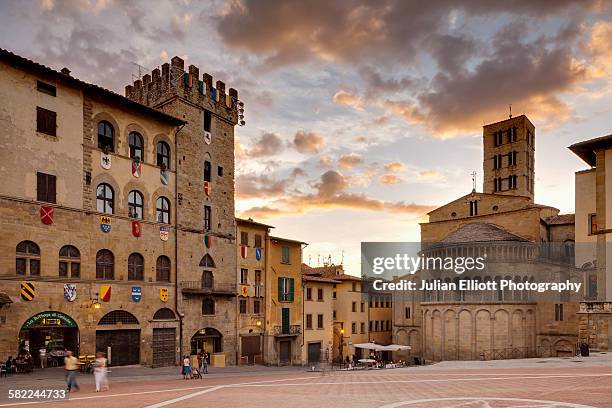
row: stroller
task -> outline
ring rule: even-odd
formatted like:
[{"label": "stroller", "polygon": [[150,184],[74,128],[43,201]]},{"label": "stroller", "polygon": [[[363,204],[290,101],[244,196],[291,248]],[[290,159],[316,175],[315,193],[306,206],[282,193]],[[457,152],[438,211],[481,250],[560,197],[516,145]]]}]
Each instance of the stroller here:
[{"label": "stroller", "polygon": [[195,379],[201,379],[203,378],[201,373],[199,367],[193,367],[192,370],[192,378]]}]

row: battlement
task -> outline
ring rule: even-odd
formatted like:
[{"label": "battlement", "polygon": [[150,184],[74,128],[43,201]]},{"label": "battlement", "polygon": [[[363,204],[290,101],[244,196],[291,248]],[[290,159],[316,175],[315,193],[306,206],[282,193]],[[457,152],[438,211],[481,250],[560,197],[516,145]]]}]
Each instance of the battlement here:
[{"label": "battlement", "polygon": [[213,87],[213,77],[205,72],[200,79],[199,68],[190,64],[186,72],[184,60],[175,55],[169,63],[165,63],[159,68],[154,68],[150,74],[146,74],[125,87],[125,97],[145,105],[155,107],[162,105],[171,98],[178,96],[184,98],[197,105],[229,120],[235,124],[244,124],[243,117],[243,104],[238,98],[238,91],[231,87],[226,94],[226,84],[218,80]]}]

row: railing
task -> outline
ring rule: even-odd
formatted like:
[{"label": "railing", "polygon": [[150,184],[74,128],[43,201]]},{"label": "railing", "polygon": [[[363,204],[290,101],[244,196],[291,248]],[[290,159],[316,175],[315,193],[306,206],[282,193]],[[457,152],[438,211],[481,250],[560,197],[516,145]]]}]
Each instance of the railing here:
[{"label": "railing", "polygon": [[236,295],[239,289],[237,285],[233,283],[219,283],[215,282],[212,286],[210,285],[205,285],[200,281],[181,281],[180,284],[181,291],[184,293],[207,294],[227,294]]},{"label": "railing", "polygon": [[580,304],[579,313],[612,313],[612,302],[600,301],[581,301]]},{"label": "railing", "polygon": [[297,335],[301,334],[301,325],[278,325],[273,327],[273,335],[278,336],[287,335],[291,336],[292,335]]},{"label": "railing", "polygon": [[576,355],[577,351],[575,347],[566,345],[560,346],[550,345],[552,346],[538,346],[534,348],[524,347],[493,349],[485,350],[479,355],[480,360],[493,360],[510,359],[533,358],[535,357],[540,358],[565,356]]}]

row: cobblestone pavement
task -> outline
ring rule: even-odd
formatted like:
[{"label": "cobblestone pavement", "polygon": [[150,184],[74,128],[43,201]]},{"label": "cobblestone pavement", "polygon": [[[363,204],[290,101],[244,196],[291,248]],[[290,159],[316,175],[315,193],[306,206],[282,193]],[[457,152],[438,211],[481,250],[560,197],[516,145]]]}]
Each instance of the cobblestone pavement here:
[{"label": "cobblestone pavement", "polygon": [[[443,408],[569,408],[612,407],[612,355],[599,354],[588,358],[510,360],[487,362],[446,362],[428,366],[397,369],[311,373],[302,368],[232,367],[225,369],[217,369],[201,380],[181,380],[175,368],[153,370],[139,367],[115,368],[111,374],[111,391],[95,393],[91,376],[80,375],[81,391],[71,394],[69,401],[44,403],[44,407],[102,407],[106,408],[123,407],[244,407],[376,407]],[[62,386],[62,370],[50,370],[42,373],[9,377],[0,381],[0,406],[38,405],[38,400],[7,400],[8,390],[23,387],[45,387]]]}]

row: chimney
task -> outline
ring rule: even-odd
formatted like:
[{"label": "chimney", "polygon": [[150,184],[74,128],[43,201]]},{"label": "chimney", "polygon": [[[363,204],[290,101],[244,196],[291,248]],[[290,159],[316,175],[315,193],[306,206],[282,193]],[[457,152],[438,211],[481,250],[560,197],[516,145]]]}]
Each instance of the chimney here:
[{"label": "chimney", "polygon": [[60,72],[64,75],[69,76],[70,76],[71,71],[67,68],[66,67],[62,68]]}]

